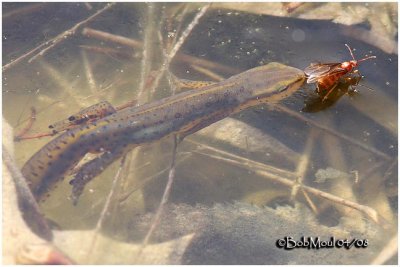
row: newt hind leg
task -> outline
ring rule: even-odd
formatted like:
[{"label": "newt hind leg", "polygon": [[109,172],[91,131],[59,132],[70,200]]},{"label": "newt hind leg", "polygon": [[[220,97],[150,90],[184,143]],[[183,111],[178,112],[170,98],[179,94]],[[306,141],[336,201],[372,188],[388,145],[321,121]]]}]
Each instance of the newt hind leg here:
[{"label": "newt hind leg", "polygon": [[132,149],[132,146],[119,146],[110,151],[107,151],[102,154],[96,158],[86,163],[82,166],[79,169],[72,180],[69,182],[72,187],[71,200],[72,198],[73,206],[77,204],[80,196],[84,189],[85,185],[98,175],[104,171],[109,165]]},{"label": "newt hind leg", "polygon": [[196,81],[184,79],[181,79],[173,75],[172,76],[174,85],[180,90],[197,89],[201,89],[208,86],[213,85],[217,82],[209,81]]}]

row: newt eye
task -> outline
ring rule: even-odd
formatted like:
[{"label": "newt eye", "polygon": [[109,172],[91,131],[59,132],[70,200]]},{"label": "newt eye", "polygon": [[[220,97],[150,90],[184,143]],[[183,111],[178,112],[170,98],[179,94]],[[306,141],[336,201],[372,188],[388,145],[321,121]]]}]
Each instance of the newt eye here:
[{"label": "newt eye", "polygon": [[74,121],[76,119],[75,116],[71,116],[67,119],[70,121]]}]

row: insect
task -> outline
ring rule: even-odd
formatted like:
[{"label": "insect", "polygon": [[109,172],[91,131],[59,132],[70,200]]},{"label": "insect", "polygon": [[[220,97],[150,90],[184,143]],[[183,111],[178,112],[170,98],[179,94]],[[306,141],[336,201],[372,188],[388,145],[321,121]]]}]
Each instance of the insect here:
[{"label": "insect", "polygon": [[338,84],[340,78],[349,73],[354,73],[355,69],[358,65],[361,62],[369,59],[376,58],[376,56],[370,56],[357,60],[355,58],[351,48],[346,43],[345,45],[349,51],[353,60],[347,61],[340,63],[311,63],[304,71],[307,77],[307,83],[317,83],[317,91],[319,94],[325,91],[329,90],[324,97],[325,101],[329,95],[335,88]]}]

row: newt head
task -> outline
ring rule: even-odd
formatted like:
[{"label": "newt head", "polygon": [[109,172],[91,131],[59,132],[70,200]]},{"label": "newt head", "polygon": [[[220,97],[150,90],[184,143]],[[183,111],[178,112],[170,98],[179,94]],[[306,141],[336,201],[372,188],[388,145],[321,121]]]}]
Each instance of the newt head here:
[{"label": "newt head", "polygon": [[289,96],[299,89],[304,84],[306,77],[303,71],[299,69],[281,64],[282,63],[273,62],[272,63],[249,70],[240,74],[241,78],[246,82],[243,82],[246,92],[245,96],[249,102],[257,101],[261,103],[266,103],[277,102]]}]

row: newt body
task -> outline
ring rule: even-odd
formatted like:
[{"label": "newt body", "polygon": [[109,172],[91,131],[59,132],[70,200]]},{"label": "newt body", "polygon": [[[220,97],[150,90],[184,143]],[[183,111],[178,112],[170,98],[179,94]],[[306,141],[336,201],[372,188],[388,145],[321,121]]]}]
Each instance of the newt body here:
[{"label": "newt body", "polygon": [[184,92],[161,100],[135,107],[128,108],[110,115],[98,120],[69,130],[48,143],[28,160],[23,167],[22,172],[30,184],[31,189],[38,200],[42,200],[53,186],[58,182],[89,152],[104,153],[97,158],[83,165],[72,182],[74,204],[82,191],[84,185],[115,160],[134,147],[140,145],[153,142],[176,133],[180,139],[230,115],[252,106],[264,103],[276,102],[285,98],[298,89],[305,81],[305,74],[300,70],[277,63],[270,64],[251,69],[220,82],[206,86],[200,89]]}]

